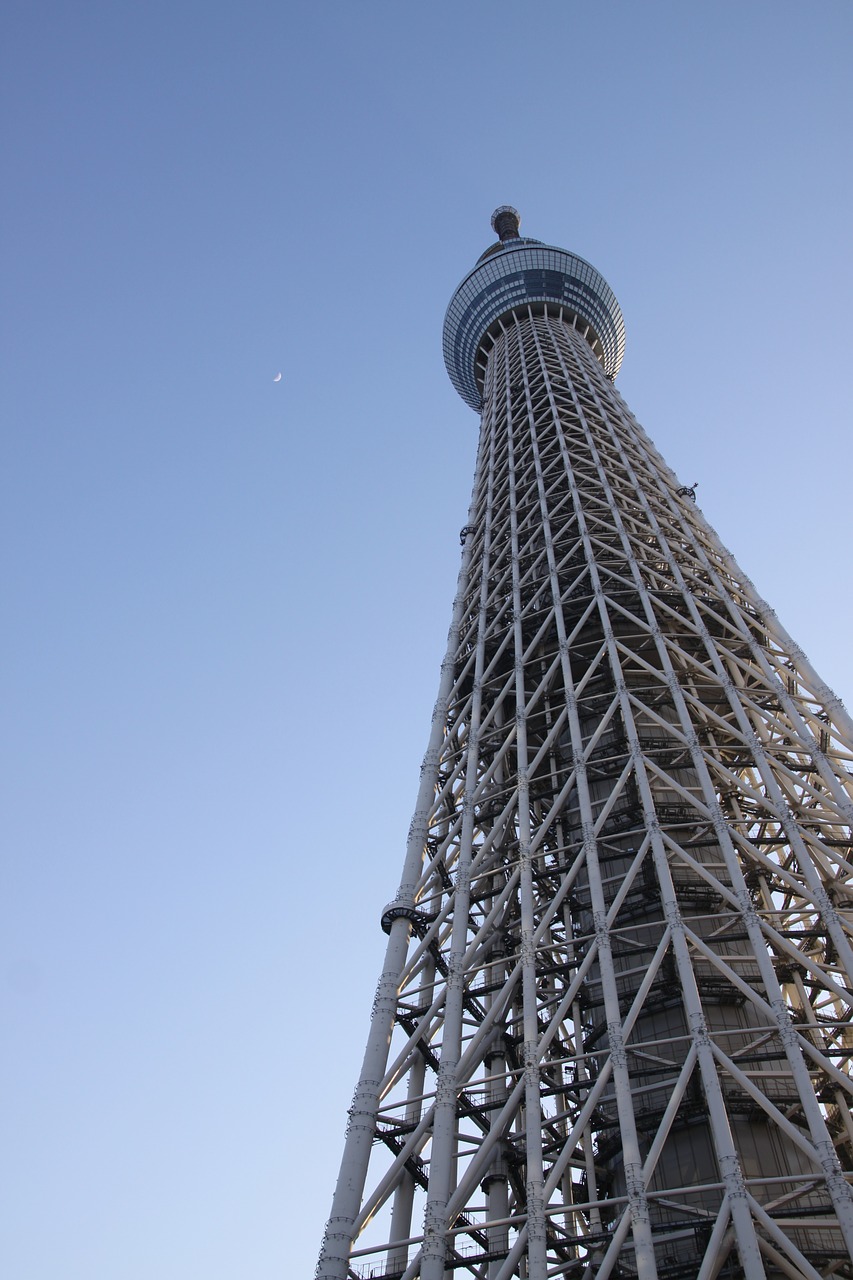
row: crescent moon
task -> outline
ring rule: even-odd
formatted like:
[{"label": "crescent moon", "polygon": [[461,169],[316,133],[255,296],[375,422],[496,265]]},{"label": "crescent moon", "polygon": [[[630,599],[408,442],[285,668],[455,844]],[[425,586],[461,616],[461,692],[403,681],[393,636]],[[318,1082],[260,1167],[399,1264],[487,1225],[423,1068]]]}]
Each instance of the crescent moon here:
[{"label": "crescent moon", "polygon": [[273,381],[277,383],[281,380],[282,376],[280,372],[274,377]]}]

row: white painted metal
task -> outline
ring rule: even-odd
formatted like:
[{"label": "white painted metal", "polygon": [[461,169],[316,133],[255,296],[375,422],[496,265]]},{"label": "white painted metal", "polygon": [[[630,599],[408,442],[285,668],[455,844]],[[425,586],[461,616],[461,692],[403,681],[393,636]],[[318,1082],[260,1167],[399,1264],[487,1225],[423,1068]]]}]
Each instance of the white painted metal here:
[{"label": "white painted metal", "polygon": [[665,1280],[853,1278],[853,1091],[849,1070],[853,1046],[853,723],[735,564],[622,401],[602,367],[600,345],[574,312],[540,300],[497,317],[481,342],[482,434],[448,647],[400,891],[382,919],[390,937],[334,1204],[316,1275],[319,1280],[448,1280],[450,1276]]}]

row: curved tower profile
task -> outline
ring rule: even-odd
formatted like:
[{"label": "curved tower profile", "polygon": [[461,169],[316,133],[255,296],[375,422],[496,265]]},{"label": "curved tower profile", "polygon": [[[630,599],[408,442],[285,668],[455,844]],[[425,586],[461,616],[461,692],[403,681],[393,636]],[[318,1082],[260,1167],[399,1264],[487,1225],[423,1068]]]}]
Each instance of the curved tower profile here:
[{"label": "curved tower profile", "polygon": [[502,206],[491,220],[499,238],[458,286],[444,320],[444,353],[452,384],[481,417],[480,443],[446,655],[399,890],[380,918],[388,941],[334,1200],[316,1273],[318,1280],[498,1280],[547,1278],[669,1280],[853,1280],[853,1128],[850,1069],[853,1052],[853,723],[733,560],[612,386],[625,348],[621,311],[606,281],[581,257],[521,236],[516,210]]}]

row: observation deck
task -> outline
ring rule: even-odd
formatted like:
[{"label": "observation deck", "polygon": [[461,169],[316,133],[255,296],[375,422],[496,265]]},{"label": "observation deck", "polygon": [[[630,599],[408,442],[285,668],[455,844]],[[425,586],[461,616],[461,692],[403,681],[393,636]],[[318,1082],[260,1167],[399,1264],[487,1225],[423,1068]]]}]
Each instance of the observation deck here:
[{"label": "observation deck", "polygon": [[443,328],[444,359],[452,383],[465,402],[479,413],[482,406],[484,362],[479,359],[485,337],[498,329],[501,318],[514,312],[542,311],[553,303],[583,334],[611,380],[618,372],[624,351],[625,333],[621,309],[607,282],[587,261],[569,252],[519,235],[520,218],[516,210],[503,205],[493,213],[492,224],[500,239],[486,251],[456,289],[448,307]]}]

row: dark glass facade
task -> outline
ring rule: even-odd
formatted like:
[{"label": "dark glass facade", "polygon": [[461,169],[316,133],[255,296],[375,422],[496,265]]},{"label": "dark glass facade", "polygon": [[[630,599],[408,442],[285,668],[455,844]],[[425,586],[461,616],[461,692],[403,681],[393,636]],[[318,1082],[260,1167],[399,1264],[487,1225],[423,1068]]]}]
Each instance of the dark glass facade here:
[{"label": "dark glass facade", "polygon": [[500,317],[520,308],[550,303],[565,310],[585,335],[609,377],[614,379],[623,358],[625,335],[620,305],[603,277],[586,261],[564,250],[519,238],[508,242],[481,260],[462,282],[452,297],[445,317],[443,339],[445,362],[453,385],[465,401],[478,412],[482,403],[482,376],[476,365],[481,341]]}]

